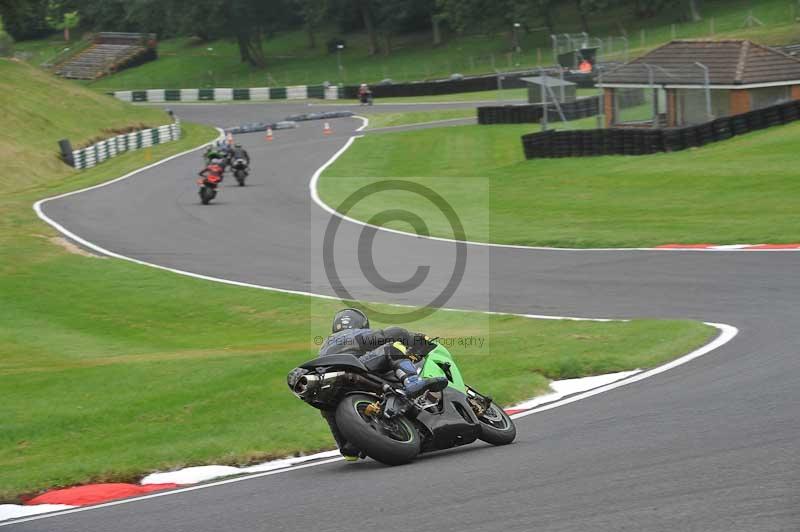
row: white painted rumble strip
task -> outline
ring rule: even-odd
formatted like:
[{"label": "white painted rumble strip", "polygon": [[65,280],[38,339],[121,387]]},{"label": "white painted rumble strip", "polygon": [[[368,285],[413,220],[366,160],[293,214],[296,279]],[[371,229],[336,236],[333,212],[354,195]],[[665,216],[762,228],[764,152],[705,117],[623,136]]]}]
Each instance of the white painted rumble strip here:
[{"label": "white painted rumble strip", "polygon": [[[166,267],[118,254],[90,242],[73,233],[57,222],[48,217],[42,210],[42,205],[48,201],[65,197],[113,184],[171,160],[198,150],[204,147],[205,143],[197,147],[169,157],[107,182],[37,201],[33,207],[38,217],[61,233],[78,243],[101,254],[139,264],[195,278],[233,285],[334,300],[339,299],[331,296],[263,286],[193,273]],[[704,346],[671,362],[620,381],[511,416],[515,419],[575,402],[658,374],[688,362],[721,347],[733,339],[739,333],[737,328],[726,324],[706,323],[722,331],[719,336]],[[309,463],[291,466],[283,469],[267,471],[199,485],[124,499],[96,505],[76,508],[2,522],[0,528],[19,523],[135,502],[143,500],[172,495],[308,468],[340,461],[340,456]],[[316,191],[316,184],[322,172],[347,150],[358,136],[354,136],[321,167],[316,171],[309,185],[314,201],[328,212],[337,215],[332,209],[320,201]],[[604,321],[618,321],[609,319],[563,317],[493,312],[483,312],[487,314],[501,314],[512,315],[534,319],[558,319]],[[366,128],[368,122],[367,118],[359,117],[364,123],[360,129]],[[220,139],[224,137],[224,132],[218,128]],[[442,309],[457,311],[459,309]]]}]

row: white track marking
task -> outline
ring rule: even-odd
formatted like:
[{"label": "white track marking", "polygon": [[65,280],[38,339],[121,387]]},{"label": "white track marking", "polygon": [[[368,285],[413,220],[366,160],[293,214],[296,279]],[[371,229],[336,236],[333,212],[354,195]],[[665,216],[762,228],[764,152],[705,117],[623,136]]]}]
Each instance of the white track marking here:
[{"label": "white track marking", "polygon": [[369,119],[366,117],[358,115],[355,115],[352,117],[362,120],[363,124],[354,131],[359,132],[360,132],[367,128],[369,124]]},{"label": "white track marking", "polygon": [[18,519],[34,515],[48,513],[63,510],[71,509],[76,507],[71,505],[55,504],[29,505],[31,506],[12,504],[0,504],[0,521],[12,519]]},{"label": "white track marking", "polygon": [[[162,266],[112,252],[73,233],[57,222],[50,218],[43,212],[42,205],[49,201],[110,185],[176,158],[201,149],[206,143],[195,148],[169,157],[110,181],[83,189],[40,200],[35,203],[33,207],[38,217],[67,237],[101,254],[142,265],[190,277],[232,285],[284,293],[334,300],[339,298],[326,295],[264,286],[208,276]],[[515,419],[575,402],[658,374],[681,365],[721,347],[731,341],[738,333],[738,328],[724,324],[706,323],[722,331],[720,335],[708,344],[671,362],[621,381],[551,403],[538,408],[510,416]],[[160,497],[169,496],[283,473],[338,462],[342,459],[338,457],[305,464],[291,466],[283,469],[252,474],[209,483],[89,506],[54,512],[0,523],[0,528],[19,523],[114,506]],[[316,184],[322,172],[349,148],[358,136],[354,136],[313,174],[309,187],[314,201],[325,210],[338,216],[336,212],[319,200],[316,190]],[[628,321],[600,318],[584,318],[493,312],[473,311],[497,315],[512,315],[534,319],[596,321]],[[463,309],[441,309],[453,311],[471,312]],[[367,127],[368,120],[359,116]],[[222,130],[217,128],[223,136]],[[355,223],[364,224],[354,220]]]},{"label": "white track marking", "polygon": [[400,125],[380,127],[371,129],[370,131],[382,131],[398,129],[403,128],[408,128],[428,125],[439,124],[443,124],[451,122],[461,121],[463,122],[469,120],[475,121],[476,119],[469,117],[458,118],[446,119],[424,122]]}]

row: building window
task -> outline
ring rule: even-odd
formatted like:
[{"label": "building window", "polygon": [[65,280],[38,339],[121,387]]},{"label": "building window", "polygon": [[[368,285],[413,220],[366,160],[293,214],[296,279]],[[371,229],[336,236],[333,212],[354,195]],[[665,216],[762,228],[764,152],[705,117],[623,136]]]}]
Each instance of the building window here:
[{"label": "building window", "polygon": [[776,87],[768,87],[749,90],[750,100],[750,106],[751,110],[760,109],[788,101],[791,99],[791,90],[790,86],[780,86]]}]

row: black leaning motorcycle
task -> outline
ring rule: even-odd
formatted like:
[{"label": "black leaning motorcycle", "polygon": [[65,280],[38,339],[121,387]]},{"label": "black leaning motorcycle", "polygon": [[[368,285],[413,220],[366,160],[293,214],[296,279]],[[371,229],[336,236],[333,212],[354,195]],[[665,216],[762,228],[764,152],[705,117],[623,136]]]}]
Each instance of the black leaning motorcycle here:
[{"label": "black leaning motorcycle", "polygon": [[249,174],[249,166],[246,160],[241,158],[233,160],[231,167],[233,171],[234,176],[240,186],[245,186],[245,181]]},{"label": "black leaning motorcycle", "polygon": [[447,376],[448,386],[441,392],[428,392],[412,399],[403,394],[401,384],[392,371],[381,375],[371,374],[357,357],[349,354],[329,355],[305,363],[289,373],[287,380],[289,387],[296,396],[313,407],[335,412],[336,423],[343,436],[364,454],[387,465],[398,465],[410,462],[420,453],[446,449],[471,443],[478,439],[494,445],[510,444],[516,436],[515,425],[506,412],[489,397],[479,393],[465,384],[452,356],[441,344],[430,342],[426,353],[420,353],[417,365],[422,378]]}]

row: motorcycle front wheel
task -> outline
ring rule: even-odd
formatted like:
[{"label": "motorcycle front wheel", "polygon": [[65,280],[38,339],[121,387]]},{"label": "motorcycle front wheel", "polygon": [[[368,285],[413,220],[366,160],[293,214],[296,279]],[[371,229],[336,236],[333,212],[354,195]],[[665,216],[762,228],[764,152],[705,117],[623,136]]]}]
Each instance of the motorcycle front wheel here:
[{"label": "motorcycle front wheel", "polygon": [[374,396],[363,394],[347,395],[339,404],[336,411],[336,423],[345,438],[372,459],[387,465],[399,465],[409,463],[419,454],[421,447],[420,437],[414,425],[402,415],[388,420],[379,413],[371,413],[378,401]]},{"label": "motorcycle front wheel", "polygon": [[480,422],[479,429],[479,439],[487,443],[494,445],[503,445],[510,444],[516,438],[516,428],[513,422],[506,412],[496,404],[492,403],[481,415],[477,416]]},{"label": "motorcycle front wheel", "polygon": [[245,186],[246,173],[245,172],[240,170],[236,170],[234,175],[240,187],[241,186]]}]

